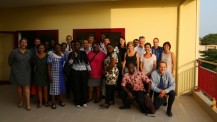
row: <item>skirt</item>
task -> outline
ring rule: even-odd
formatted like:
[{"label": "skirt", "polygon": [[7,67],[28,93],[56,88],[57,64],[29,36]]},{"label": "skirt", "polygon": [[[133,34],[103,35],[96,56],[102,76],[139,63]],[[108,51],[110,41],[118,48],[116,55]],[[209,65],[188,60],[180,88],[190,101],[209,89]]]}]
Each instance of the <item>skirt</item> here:
[{"label": "skirt", "polygon": [[95,86],[100,86],[101,82],[101,78],[89,78],[88,81],[88,86],[97,87]]}]

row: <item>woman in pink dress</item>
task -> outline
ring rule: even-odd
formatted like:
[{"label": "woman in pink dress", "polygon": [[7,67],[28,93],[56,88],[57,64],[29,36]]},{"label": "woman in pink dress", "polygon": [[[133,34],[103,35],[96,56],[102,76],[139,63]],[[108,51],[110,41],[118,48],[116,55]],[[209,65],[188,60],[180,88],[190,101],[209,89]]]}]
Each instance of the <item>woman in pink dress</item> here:
[{"label": "woman in pink dress", "polygon": [[90,66],[92,70],[92,74],[93,75],[89,76],[88,85],[88,97],[89,97],[88,101],[92,101],[93,97],[93,91],[95,87],[96,90],[96,99],[93,101],[96,103],[98,103],[100,99],[100,97],[101,87],[100,87],[102,75],[103,64],[106,56],[104,52],[100,51],[99,45],[97,43],[93,43],[92,46],[93,50],[92,51],[88,53],[88,58],[90,65]]}]

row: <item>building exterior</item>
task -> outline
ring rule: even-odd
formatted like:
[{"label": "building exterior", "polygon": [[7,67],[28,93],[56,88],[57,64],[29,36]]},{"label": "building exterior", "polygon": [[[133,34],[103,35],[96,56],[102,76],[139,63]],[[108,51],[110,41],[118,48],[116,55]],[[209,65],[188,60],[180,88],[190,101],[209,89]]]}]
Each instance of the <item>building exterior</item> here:
[{"label": "building exterior", "polygon": [[0,80],[4,81],[9,79],[9,68],[7,65],[7,57],[13,46],[13,42],[7,41],[14,38],[2,32],[8,32],[20,30],[48,30],[57,29],[59,32],[59,42],[64,42],[67,34],[72,34],[73,29],[105,28],[125,28],[125,36],[127,41],[131,41],[135,38],[137,38],[142,35],[146,37],[146,41],[152,43],[153,38],[158,37],[161,45],[166,41],[170,42],[172,46],[171,50],[175,53],[177,66],[176,69],[176,80],[177,86],[176,90],[178,94],[191,90],[194,86],[195,74],[194,65],[198,55],[197,49],[197,45],[199,45],[199,8],[200,0],[165,0],[167,1],[157,0],[120,0],[115,1],[102,1],[80,2],[51,5],[26,6],[20,7],[0,8],[0,46],[1,57]]}]

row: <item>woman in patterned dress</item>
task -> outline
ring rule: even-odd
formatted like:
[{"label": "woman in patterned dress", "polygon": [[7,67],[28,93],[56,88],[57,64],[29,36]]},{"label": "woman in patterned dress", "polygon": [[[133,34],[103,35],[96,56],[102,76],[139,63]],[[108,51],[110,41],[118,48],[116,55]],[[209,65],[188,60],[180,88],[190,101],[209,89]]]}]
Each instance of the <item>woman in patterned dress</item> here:
[{"label": "woman in patterned dress", "polygon": [[105,77],[106,87],[106,100],[104,104],[100,105],[103,108],[110,108],[108,107],[112,104],[114,104],[114,93],[115,87],[119,72],[117,66],[118,61],[118,57],[116,53],[114,52],[114,48],[112,44],[110,44],[110,43],[106,45],[107,51],[107,56],[105,60],[104,61],[104,69],[103,73]]},{"label": "woman in patterned dress", "polygon": [[63,101],[63,95],[65,91],[64,76],[63,67],[64,61],[64,57],[62,53],[61,52],[61,46],[60,44],[56,44],[55,48],[55,52],[50,54],[49,54],[47,62],[48,62],[48,72],[50,83],[50,93],[52,101],[52,103],[51,108],[54,109],[56,108],[55,100],[55,96],[59,95],[59,105],[61,106],[65,106],[65,103]]},{"label": "woman in patterned dress", "polygon": [[[38,53],[34,58],[35,67],[34,70],[34,83],[37,88],[38,96],[38,102],[39,102],[37,107],[41,107],[42,105],[42,96],[44,97],[45,103],[46,108],[48,105],[48,76],[47,63],[47,59],[48,55],[45,52],[45,46],[42,44],[41,43],[38,47]],[[43,96],[42,94],[43,92]]]}]

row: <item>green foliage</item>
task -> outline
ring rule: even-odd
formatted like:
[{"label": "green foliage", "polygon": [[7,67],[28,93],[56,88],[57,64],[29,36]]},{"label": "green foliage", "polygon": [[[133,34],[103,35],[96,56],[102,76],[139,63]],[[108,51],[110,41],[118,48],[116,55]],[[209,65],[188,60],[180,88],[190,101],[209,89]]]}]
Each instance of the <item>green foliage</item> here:
[{"label": "green foliage", "polygon": [[200,38],[200,44],[203,45],[217,45],[217,34],[209,34],[207,35],[202,38]]},{"label": "green foliage", "polygon": [[[211,61],[212,62],[217,63],[217,50],[215,49],[210,49],[212,50],[205,51],[201,51],[202,55],[200,56],[204,57],[202,59],[207,61]],[[202,63],[201,66],[206,68],[217,72],[217,66],[210,64],[206,63]]]}]

